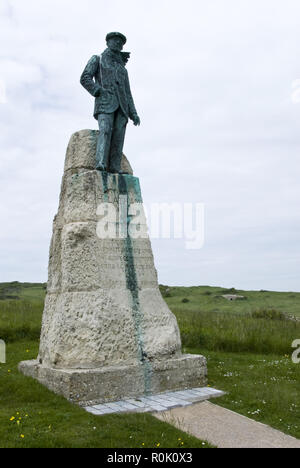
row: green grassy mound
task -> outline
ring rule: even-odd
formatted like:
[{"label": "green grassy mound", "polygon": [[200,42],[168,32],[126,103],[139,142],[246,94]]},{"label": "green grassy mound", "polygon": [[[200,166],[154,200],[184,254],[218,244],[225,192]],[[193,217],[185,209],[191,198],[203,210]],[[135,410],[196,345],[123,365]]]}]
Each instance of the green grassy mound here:
[{"label": "green grassy mound", "polygon": [[[292,317],[300,317],[300,293],[282,293],[262,291],[237,291],[233,289],[202,287],[185,288],[161,286],[162,295],[177,318],[181,332],[184,351],[202,354],[208,357],[209,385],[228,392],[226,396],[213,402],[265,423],[300,439],[300,410],[299,406],[300,364],[294,364],[291,359],[293,341],[300,338],[300,322]],[[7,342],[7,364],[0,364],[0,447],[105,447],[109,448],[154,447],[211,447],[206,443],[189,436],[147,414],[115,415],[96,417],[71,404],[61,397],[54,394],[33,380],[25,377],[17,371],[18,361],[36,358],[38,351],[38,345],[45,292],[45,284],[15,283],[0,284],[0,338]],[[230,302],[223,298],[224,293],[242,295],[245,299]]]}]

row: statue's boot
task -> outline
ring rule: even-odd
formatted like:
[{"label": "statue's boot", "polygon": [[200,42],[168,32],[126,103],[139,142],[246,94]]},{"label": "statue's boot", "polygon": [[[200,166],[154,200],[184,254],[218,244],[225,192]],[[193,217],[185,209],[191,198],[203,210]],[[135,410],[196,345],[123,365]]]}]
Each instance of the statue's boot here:
[{"label": "statue's boot", "polygon": [[99,163],[96,167],[97,170],[103,171],[107,171],[107,168],[101,163]]}]

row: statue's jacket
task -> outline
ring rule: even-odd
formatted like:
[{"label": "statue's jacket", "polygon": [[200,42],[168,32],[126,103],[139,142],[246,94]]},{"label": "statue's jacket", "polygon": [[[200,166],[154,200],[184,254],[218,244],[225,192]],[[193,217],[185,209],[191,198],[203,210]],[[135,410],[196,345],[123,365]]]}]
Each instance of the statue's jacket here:
[{"label": "statue's jacket", "polygon": [[[133,119],[137,114],[131,92],[128,73],[125,67],[125,62],[120,53],[115,53],[106,48],[101,56],[95,55],[90,59],[83,72],[80,81],[83,87],[95,98],[94,116],[97,120],[100,113],[110,114],[114,112],[120,107],[122,111],[127,118]],[[97,98],[98,92],[100,94]]]}]

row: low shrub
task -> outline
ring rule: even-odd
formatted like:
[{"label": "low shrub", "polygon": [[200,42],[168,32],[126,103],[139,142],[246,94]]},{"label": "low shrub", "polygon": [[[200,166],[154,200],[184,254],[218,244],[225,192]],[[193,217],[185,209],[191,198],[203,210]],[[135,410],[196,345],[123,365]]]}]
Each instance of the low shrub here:
[{"label": "low shrub", "polygon": [[235,288],[231,288],[229,289],[224,289],[220,291],[221,296],[222,295],[231,294],[237,294],[237,290]]},{"label": "low shrub", "polygon": [[289,320],[289,317],[284,313],[278,310],[274,309],[260,309],[253,311],[251,314],[252,317],[257,319],[276,320],[282,321]]}]

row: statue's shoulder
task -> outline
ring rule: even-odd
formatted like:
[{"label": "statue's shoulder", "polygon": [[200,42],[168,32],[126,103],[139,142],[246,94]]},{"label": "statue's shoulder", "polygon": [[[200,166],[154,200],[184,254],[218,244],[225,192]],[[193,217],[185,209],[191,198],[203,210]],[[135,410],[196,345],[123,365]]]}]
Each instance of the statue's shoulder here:
[{"label": "statue's shoulder", "polygon": [[91,62],[95,62],[99,61],[100,56],[95,54],[95,55],[92,56],[90,60]]},{"label": "statue's shoulder", "polygon": [[89,65],[93,65],[93,66],[97,63],[99,62],[99,55],[95,55],[97,54],[93,55],[89,60],[88,63]]},{"label": "statue's shoulder", "polygon": [[89,60],[87,64],[87,68],[91,73],[95,73],[97,69],[99,62],[99,56],[95,54]]}]

